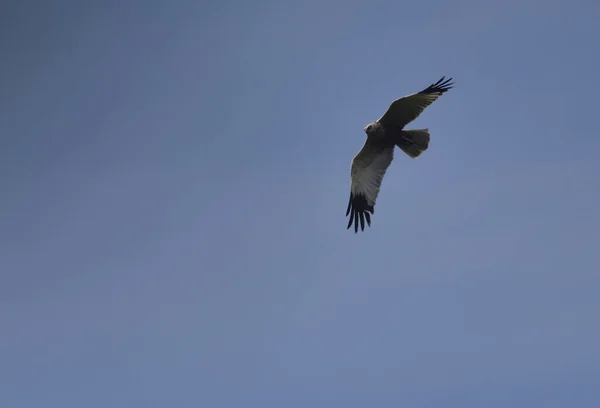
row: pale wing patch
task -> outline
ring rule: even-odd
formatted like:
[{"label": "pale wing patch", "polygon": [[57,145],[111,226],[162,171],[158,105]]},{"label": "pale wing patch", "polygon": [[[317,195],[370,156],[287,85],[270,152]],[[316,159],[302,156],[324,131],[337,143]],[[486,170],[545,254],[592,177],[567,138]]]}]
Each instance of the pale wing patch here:
[{"label": "pale wing patch", "polygon": [[367,157],[362,160],[358,159],[353,160],[352,171],[351,192],[355,195],[361,195],[365,197],[369,206],[374,206],[380,189],[383,178],[387,170],[393,159],[394,147],[384,149],[379,152],[375,151]]}]

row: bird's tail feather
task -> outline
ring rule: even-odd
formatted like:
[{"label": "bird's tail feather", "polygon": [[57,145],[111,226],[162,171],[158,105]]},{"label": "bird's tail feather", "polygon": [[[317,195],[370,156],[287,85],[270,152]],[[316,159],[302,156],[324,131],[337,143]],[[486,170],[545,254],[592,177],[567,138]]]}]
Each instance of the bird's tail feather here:
[{"label": "bird's tail feather", "polygon": [[430,135],[428,129],[419,129],[415,130],[405,130],[401,131],[396,145],[411,158],[415,158],[421,155],[429,147]]}]

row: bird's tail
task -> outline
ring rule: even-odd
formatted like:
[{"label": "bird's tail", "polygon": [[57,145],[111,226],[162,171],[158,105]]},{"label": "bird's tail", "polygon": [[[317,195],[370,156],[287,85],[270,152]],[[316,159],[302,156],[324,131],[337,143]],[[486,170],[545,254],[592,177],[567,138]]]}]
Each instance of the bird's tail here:
[{"label": "bird's tail", "polygon": [[415,130],[402,130],[396,143],[397,146],[411,158],[415,158],[421,155],[429,147],[430,135],[428,129],[419,129]]}]

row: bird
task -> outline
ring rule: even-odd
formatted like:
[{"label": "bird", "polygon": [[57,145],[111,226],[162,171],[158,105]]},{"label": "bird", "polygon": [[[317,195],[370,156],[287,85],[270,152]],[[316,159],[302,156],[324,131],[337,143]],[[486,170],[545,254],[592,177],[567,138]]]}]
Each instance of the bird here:
[{"label": "bird", "polygon": [[350,216],[347,229],[354,225],[355,234],[359,229],[359,222],[361,231],[365,230],[365,221],[370,228],[376,201],[384,176],[394,157],[394,150],[396,146],[412,159],[418,158],[429,147],[430,137],[429,129],[404,130],[405,126],[417,118],[422,112],[442,95],[454,86],[452,78],[446,79],[444,75],[439,81],[418,92],[397,99],[392,102],[385,113],[377,121],[367,124],[364,128],[367,138],[362,148],[352,161],[351,166],[351,176],[350,197],[346,213],[346,217]]}]

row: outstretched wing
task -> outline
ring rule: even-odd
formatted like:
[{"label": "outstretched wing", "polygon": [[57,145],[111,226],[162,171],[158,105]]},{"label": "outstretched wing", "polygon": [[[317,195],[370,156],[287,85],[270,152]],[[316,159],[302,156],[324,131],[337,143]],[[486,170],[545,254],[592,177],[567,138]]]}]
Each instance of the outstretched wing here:
[{"label": "outstretched wing", "polygon": [[430,105],[453,86],[452,78],[445,80],[443,76],[438,82],[417,93],[412,94],[396,100],[392,102],[385,114],[377,121],[385,127],[392,128],[402,128],[415,119]]},{"label": "outstretched wing", "polygon": [[351,191],[346,216],[350,215],[349,222],[347,228],[348,230],[354,222],[355,233],[358,232],[359,222],[361,228],[364,232],[365,218],[369,227],[371,223],[371,216],[374,212],[374,207],[380,188],[382,181],[387,169],[393,160],[394,147],[382,147],[375,145],[367,140],[360,152],[356,155],[352,162],[351,171]]}]

